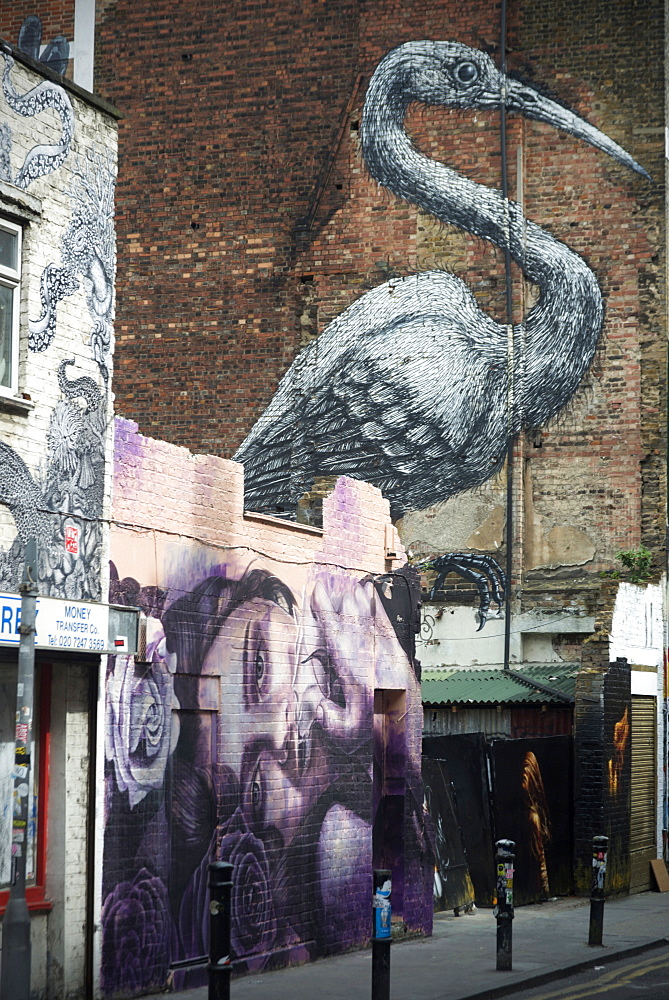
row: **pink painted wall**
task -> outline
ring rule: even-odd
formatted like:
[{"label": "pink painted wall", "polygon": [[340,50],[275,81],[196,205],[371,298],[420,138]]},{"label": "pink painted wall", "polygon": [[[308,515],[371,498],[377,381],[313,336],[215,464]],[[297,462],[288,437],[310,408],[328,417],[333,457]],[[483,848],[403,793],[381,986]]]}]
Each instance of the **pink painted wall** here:
[{"label": "pink painted wall", "polygon": [[[410,623],[416,607],[406,577],[395,573],[405,558],[379,490],[343,477],[324,503],[323,530],[243,512],[243,467],[138,435],[135,423],[116,421],[111,601],[140,606],[148,617],[147,663],[124,657],[110,658],[106,692],[106,811],[103,881],[103,988],[109,996],[163,987],[171,977],[170,962],[202,956],[207,950],[206,865],[212,857],[235,864],[231,943],[238,972],[302,961],[365,943],[371,933],[371,867],[392,868],[395,911],[412,930],[431,930],[431,849],[424,826],[420,761],[422,716],[420,690],[411,653]],[[136,900],[154,916],[145,936],[136,933]],[[198,984],[198,972],[173,974],[177,989]],[[400,558],[386,559],[387,547]],[[138,961],[123,961],[128,950]]]}]

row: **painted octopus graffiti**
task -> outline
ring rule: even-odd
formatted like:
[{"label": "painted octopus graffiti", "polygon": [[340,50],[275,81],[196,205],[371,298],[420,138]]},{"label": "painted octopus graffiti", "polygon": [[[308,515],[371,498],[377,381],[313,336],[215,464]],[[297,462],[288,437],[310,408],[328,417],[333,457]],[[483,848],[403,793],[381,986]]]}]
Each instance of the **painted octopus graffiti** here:
[{"label": "painted octopus graffiti", "polygon": [[53,144],[37,144],[31,148],[15,177],[6,176],[17,186],[25,190],[37,178],[50,174],[61,166],[70,151],[75,129],[74,113],[71,102],[65,90],[49,81],[43,81],[24,94],[18,94],[11,79],[11,71],[14,65],[14,58],[4,51],[3,93],[6,101],[11,110],[24,117],[34,117],[49,109],[55,112],[61,118],[62,132],[60,142]]},{"label": "painted octopus graffiti", "polygon": [[[382,186],[440,220],[508,251],[527,279],[541,290],[538,301],[514,329],[511,352],[508,328],[484,313],[465,284],[453,274],[435,270],[390,280],[359,298],[298,355],[279,385],[276,394],[234,457],[245,465],[246,506],[254,510],[293,510],[316,476],[350,475],[373,483],[389,498],[393,517],[424,508],[486,482],[503,467],[509,437],[544,424],[572,399],[594,356],[603,321],[602,297],[595,275],[576,253],[524,217],[520,204],[505,201],[500,192],[473,181],[420,153],[403,127],[407,109],[414,103],[460,109],[504,109],[557,128],[585,141],[646,178],[646,172],[625,150],[576,114],[526,84],[502,75],[487,54],[455,41],[411,41],[389,52],[377,66],[367,91],[361,125],[361,150],[370,175]],[[483,584],[493,586],[498,564],[477,569],[465,560],[463,573],[480,572]]]},{"label": "painted octopus graffiti", "polygon": [[[111,600],[140,604],[150,616],[146,664],[124,656],[111,659],[107,681],[107,751],[102,974],[105,995],[135,993],[166,985],[171,963],[205,956],[208,945],[207,864],[213,857],[234,864],[231,947],[237,969],[259,970],[345,949],[369,937],[369,883],[372,864],[372,729],[374,683],[410,691],[419,700],[418,680],[384,610],[374,581],[325,570],[315,571],[301,599],[269,570],[249,565],[240,572],[221,566],[171,603],[167,594],[113,574]],[[420,884],[421,852],[428,853],[423,822],[419,745],[407,763],[404,883]],[[177,972],[173,986],[183,985]]]},{"label": "painted octopus graffiti", "polygon": [[[106,438],[108,429],[107,394],[113,348],[113,307],[115,272],[114,200],[116,169],[110,153],[92,151],[76,159],[68,192],[73,215],[61,239],[61,264],[49,263],[41,275],[41,316],[29,322],[28,348],[33,352],[46,351],[54,341],[57,327],[56,303],[79,290],[81,279],[91,320],[89,343],[93,359],[102,377],[102,387],[89,375],[69,379],[68,368],[76,363],[74,358],[61,360],[56,373],[62,397],[51,413],[47,437],[47,453],[35,477],[20,456],[8,445],[0,441],[0,501],[12,511],[18,534],[10,549],[0,553],[0,586],[15,588],[23,561],[23,547],[29,536],[38,538],[40,581],[42,593],[70,598],[100,599],[100,560]],[[15,60],[4,52],[3,94],[11,110],[24,117],[34,117],[51,108],[61,118],[62,134],[59,143],[34,145],[14,176],[11,167],[11,130],[5,125],[0,156],[5,178],[22,188],[58,169],[70,152],[74,135],[74,112],[66,90],[46,80],[23,95],[17,92],[10,75]],[[75,553],[65,540],[73,531],[78,539]]]}]

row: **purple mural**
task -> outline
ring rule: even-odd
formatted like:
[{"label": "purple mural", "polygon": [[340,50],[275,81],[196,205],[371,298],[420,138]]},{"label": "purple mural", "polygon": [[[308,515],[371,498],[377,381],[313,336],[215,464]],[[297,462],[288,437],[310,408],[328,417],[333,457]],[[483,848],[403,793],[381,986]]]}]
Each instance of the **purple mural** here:
[{"label": "purple mural", "polygon": [[[137,993],[169,984],[178,989],[198,982],[178,964],[205,956],[208,948],[207,864],[214,858],[234,864],[231,939],[236,971],[260,970],[346,949],[369,938],[373,850],[394,854],[397,844],[383,844],[383,795],[373,789],[379,774],[374,688],[401,692],[406,705],[420,706],[418,682],[406,644],[406,615],[392,615],[400,624],[395,630],[385,609],[392,606],[393,575],[360,579],[342,570],[313,569],[305,585],[291,587],[266,568],[222,565],[176,591],[141,586],[134,578],[120,580],[112,565],[112,602],[140,605],[149,618],[146,662],[129,657],[110,658],[107,680],[106,817],[103,898],[103,992],[108,996]],[[393,780],[398,791],[401,859],[392,858],[394,899],[404,899],[403,881],[416,887],[407,908],[416,917],[430,851],[424,828],[419,740],[409,741],[393,723]],[[407,595],[407,579],[398,576],[398,597]],[[297,568],[287,566],[286,577],[292,580]]]}]

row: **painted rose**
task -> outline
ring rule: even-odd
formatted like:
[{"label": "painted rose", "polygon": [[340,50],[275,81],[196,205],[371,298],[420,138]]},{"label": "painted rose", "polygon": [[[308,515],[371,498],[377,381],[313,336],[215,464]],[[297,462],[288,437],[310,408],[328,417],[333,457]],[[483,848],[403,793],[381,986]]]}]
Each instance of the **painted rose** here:
[{"label": "painted rose", "polygon": [[162,881],[150,873],[146,868],[142,868],[131,881],[120,882],[107,896],[102,907],[102,990],[105,995],[134,995],[164,986],[169,972],[171,931],[167,890]]},{"label": "painted rose", "polygon": [[228,827],[229,831],[221,839],[217,853],[217,860],[228,862],[233,865],[233,883],[231,903],[231,947],[236,957],[244,957],[268,951],[273,946],[277,930],[275,912],[270,883],[269,867],[263,843],[250,832],[237,810]]},{"label": "painted rose", "polygon": [[119,789],[128,792],[131,809],[136,806],[153,789],[160,789],[163,785],[167,761],[177,745],[179,733],[179,718],[173,710],[180,707],[174,693],[173,678],[169,668],[162,628],[158,619],[148,619],[146,662],[136,663],[133,657],[116,657],[113,668],[107,679],[107,709],[106,756],[113,762]]}]

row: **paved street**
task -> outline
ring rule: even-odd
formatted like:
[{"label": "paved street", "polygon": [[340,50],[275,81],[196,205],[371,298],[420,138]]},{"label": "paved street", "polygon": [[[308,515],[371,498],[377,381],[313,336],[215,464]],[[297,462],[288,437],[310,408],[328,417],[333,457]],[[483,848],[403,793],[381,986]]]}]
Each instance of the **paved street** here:
[{"label": "paved street", "polygon": [[669,995],[669,947],[646,952],[639,956],[617,962],[605,964],[595,964],[580,974],[567,977],[558,984],[550,986],[546,985],[537,988],[509,994],[506,1000],[583,1000],[594,996],[602,1000],[628,1000],[632,995],[640,1000],[665,1000]]},{"label": "paved street", "polygon": [[[586,970],[639,954],[652,957],[654,948],[664,949],[669,941],[669,894],[649,892],[605,903],[603,948],[588,948],[589,900],[569,898],[518,908],[513,927],[513,971],[496,972],[496,923],[490,910],[479,910],[476,914],[457,918],[451,913],[436,916],[432,938],[410,940],[393,944],[391,956],[391,1000],[464,1000],[509,996],[521,987],[553,985],[570,973]],[[371,952],[366,950],[320,961],[305,966],[233,980],[230,1000],[367,1000],[371,994]],[[185,1000],[207,1000],[206,988],[182,994]]]}]

